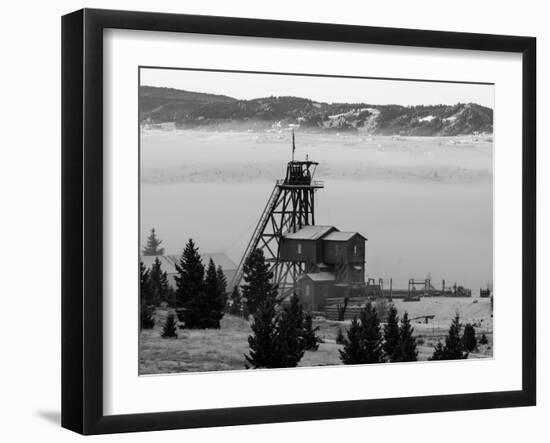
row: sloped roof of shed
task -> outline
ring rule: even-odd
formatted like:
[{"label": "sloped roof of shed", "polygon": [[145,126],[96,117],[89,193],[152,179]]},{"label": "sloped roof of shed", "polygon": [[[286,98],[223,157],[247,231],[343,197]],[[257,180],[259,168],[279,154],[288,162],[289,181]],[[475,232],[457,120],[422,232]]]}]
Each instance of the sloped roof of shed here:
[{"label": "sloped roof of shed", "polygon": [[361,237],[365,240],[367,240],[368,239],[361,234],[357,232],[350,232],[334,231],[323,237],[323,240],[332,241],[347,241],[351,239],[353,237],[357,235]]},{"label": "sloped roof of shed", "polygon": [[335,227],[331,226],[309,225],[311,226],[305,226],[297,231],[293,233],[288,233],[283,236],[285,239],[306,240],[316,240],[322,237],[328,233],[337,230]]}]

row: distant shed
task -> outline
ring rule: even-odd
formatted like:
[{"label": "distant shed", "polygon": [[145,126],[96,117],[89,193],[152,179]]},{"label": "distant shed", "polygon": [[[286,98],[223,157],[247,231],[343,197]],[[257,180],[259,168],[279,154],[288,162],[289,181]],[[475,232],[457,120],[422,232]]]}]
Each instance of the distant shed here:
[{"label": "distant shed", "polygon": [[[177,255],[166,255],[162,256],[140,256],[141,260],[148,269],[151,268],[156,258],[158,258],[161,263],[161,269],[167,272],[168,280],[170,285],[175,288],[176,287],[175,276],[177,274],[176,265],[179,261],[181,256]],[[216,266],[221,266],[221,267],[229,286],[237,270],[237,266],[226,254],[221,252],[208,253],[204,253],[200,253],[205,268],[208,264],[210,259],[212,259]],[[228,287],[228,290],[233,289]]]}]

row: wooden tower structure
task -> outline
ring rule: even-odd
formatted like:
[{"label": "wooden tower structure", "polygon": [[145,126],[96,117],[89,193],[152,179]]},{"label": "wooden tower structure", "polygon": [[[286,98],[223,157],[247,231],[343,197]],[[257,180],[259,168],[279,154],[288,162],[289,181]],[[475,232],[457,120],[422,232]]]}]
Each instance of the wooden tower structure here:
[{"label": "wooden tower structure", "polygon": [[314,176],[318,162],[310,161],[307,156],[305,161],[294,160],[295,140],[293,131],[292,136],[292,160],[288,162],[285,177],[276,182],[248,244],[240,261],[232,285],[240,285],[243,275],[243,267],[246,260],[251,253],[258,248],[263,250],[266,260],[270,265],[270,269],[273,274],[273,283],[278,285],[280,294],[286,296],[294,290],[297,279],[304,271],[303,264],[280,260],[280,245],[284,234],[295,232],[305,226],[315,225],[315,190],[325,187],[321,181],[314,180]]}]

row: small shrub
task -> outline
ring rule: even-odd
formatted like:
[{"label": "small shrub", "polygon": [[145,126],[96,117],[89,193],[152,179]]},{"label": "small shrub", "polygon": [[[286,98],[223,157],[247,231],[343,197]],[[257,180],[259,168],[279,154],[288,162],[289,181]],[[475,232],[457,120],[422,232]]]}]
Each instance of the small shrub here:
[{"label": "small shrub", "polygon": [[479,341],[479,342],[481,345],[485,345],[488,344],[488,340],[486,335],[484,334],[486,333],[483,333]]},{"label": "small shrub", "polygon": [[154,328],[155,324],[154,318],[155,308],[154,306],[146,306],[142,305],[140,311],[140,325],[141,329],[150,329]]},{"label": "small shrub", "polygon": [[162,338],[177,338],[177,332],[175,316],[173,312],[170,312],[167,317],[163,328],[162,335],[161,333]]},{"label": "small shrub", "polygon": [[425,344],[425,340],[423,338],[419,338],[416,340],[418,345],[423,346]]}]

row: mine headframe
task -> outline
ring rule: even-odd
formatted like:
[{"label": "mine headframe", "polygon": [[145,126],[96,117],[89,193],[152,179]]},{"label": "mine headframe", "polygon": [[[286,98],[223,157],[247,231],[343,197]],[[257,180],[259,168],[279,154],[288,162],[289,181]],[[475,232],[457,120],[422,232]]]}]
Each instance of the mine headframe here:
[{"label": "mine headframe", "polygon": [[315,224],[315,191],[324,187],[323,182],[313,179],[318,163],[307,159],[302,161],[294,159],[295,146],[293,132],[293,139],[292,160],[287,163],[286,173],[283,179],[277,180],[239,264],[232,285],[240,285],[242,280],[244,263],[250,254],[257,249],[262,249],[266,260],[270,265],[270,270],[273,274],[273,283],[277,285],[281,295],[286,296],[294,290],[298,278],[305,271],[304,264],[284,261],[280,259],[279,249],[283,236],[287,233],[295,232],[305,226]]}]

